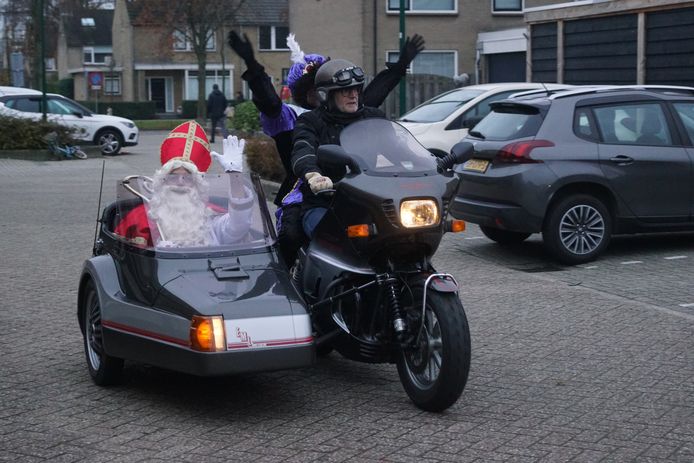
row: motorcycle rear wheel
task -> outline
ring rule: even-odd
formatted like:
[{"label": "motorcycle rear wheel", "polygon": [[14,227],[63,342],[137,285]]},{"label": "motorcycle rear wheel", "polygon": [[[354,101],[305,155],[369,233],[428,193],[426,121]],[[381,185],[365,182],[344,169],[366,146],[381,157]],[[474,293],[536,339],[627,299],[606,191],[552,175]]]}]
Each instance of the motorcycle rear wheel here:
[{"label": "motorcycle rear wheel", "polygon": [[[469,328],[462,304],[456,293],[442,293],[429,289],[427,293],[424,327],[418,342],[414,347],[402,349],[398,358],[397,367],[401,382],[407,394],[417,407],[429,412],[441,412],[455,403],[464,390],[468,377],[471,355],[471,346]],[[421,303],[423,299],[423,286],[413,287],[413,304],[406,310],[417,312],[416,319],[421,319]],[[411,327],[413,336],[417,336],[419,324]]]}]

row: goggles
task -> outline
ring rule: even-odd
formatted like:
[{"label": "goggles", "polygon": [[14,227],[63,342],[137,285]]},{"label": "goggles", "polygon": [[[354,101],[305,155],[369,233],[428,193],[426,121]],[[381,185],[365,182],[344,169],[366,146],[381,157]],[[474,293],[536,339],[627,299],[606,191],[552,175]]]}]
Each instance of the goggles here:
[{"label": "goggles", "polygon": [[164,178],[164,182],[168,185],[192,185],[196,182],[193,174],[173,174],[169,173]]},{"label": "goggles", "polygon": [[343,86],[351,84],[354,81],[359,82],[363,82],[365,77],[362,68],[357,66],[353,66],[348,68],[342,69],[338,71],[333,75],[332,80],[333,83],[339,86]]}]

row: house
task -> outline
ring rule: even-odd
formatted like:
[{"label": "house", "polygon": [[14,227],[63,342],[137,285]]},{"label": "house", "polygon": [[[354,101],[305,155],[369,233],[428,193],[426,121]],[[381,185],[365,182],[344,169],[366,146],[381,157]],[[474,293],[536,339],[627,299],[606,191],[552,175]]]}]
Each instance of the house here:
[{"label": "house", "polygon": [[107,96],[120,96],[120,67],[115,67],[115,63],[112,59],[112,40],[111,27],[113,20],[113,10],[81,10],[79,14],[63,17],[59,24],[59,29],[57,49],[57,67],[59,79],[72,78],[74,81],[74,98],[81,101],[92,99],[100,95]]},{"label": "house", "polygon": [[[150,21],[144,21],[138,16],[139,12],[132,3],[125,0],[117,0],[113,24],[114,58],[122,67],[122,97],[124,101],[154,101],[157,105],[157,112],[172,113],[177,111],[185,100],[196,100],[198,96],[198,65],[190,43],[181,35],[174,32],[173,37],[167,37],[168,30]],[[205,85],[205,93],[209,94],[214,84],[218,84],[229,99],[239,90],[247,93],[240,76],[245,68],[243,63],[225,43],[229,28],[234,27],[248,34],[252,43],[264,44],[264,33],[277,27],[286,27],[286,16],[287,0],[257,0],[246,5],[235,15],[234,21],[216,32],[208,44]],[[268,54],[259,49],[257,59],[266,66],[268,72],[279,82],[283,66],[289,59],[288,51],[275,49],[273,41]]]},{"label": "house", "polygon": [[575,2],[527,9],[525,14],[530,36],[528,68],[529,79],[536,81],[576,84],[660,84],[694,86],[694,0],[584,0]]},{"label": "house", "polygon": [[[453,78],[466,73],[470,84],[500,81],[526,81],[526,42],[523,10],[528,7],[557,3],[549,0],[405,0],[406,35],[418,33],[426,40],[426,50],[419,55],[411,65],[411,73],[441,75]],[[348,59],[363,66],[367,75],[374,75],[385,67],[385,62],[396,60],[399,50],[399,33],[400,27],[399,0],[367,0],[339,1],[291,0],[289,24],[303,48],[307,51]]]}]

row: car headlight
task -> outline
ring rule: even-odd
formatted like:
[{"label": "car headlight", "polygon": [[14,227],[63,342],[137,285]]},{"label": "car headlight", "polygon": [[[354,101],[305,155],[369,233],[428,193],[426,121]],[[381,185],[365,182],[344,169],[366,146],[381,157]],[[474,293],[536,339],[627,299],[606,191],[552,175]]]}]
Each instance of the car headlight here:
[{"label": "car headlight", "polygon": [[402,225],[407,228],[412,228],[430,226],[438,224],[440,218],[437,203],[431,199],[421,199],[419,200],[406,200],[401,203],[400,212],[400,220]]},{"label": "car headlight", "polygon": [[135,128],[135,124],[131,122],[123,122],[123,126],[124,125],[128,128],[133,129],[131,128]]}]

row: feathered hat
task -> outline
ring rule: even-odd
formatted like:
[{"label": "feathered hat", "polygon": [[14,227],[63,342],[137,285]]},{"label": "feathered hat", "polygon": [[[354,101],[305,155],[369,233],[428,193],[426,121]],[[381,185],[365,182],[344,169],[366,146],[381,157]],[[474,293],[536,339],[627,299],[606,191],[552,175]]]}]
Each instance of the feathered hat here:
[{"label": "feathered hat", "polygon": [[295,34],[291,33],[287,37],[287,44],[291,52],[291,57],[292,65],[289,70],[287,78],[287,84],[291,91],[293,97],[298,104],[305,107],[305,102],[306,92],[313,87],[315,74],[317,70],[327,59],[323,56],[319,54],[306,54],[301,50],[299,45],[295,39]]},{"label": "feathered hat", "polygon": [[183,167],[193,173],[203,173],[207,171],[211,163],[210,146],[204,129],[196,122],[191,120],[179,125],[170,132],[163,142],[160,149],[160,155],[162,167],[162,171],[169,172],[179,167]]}]

